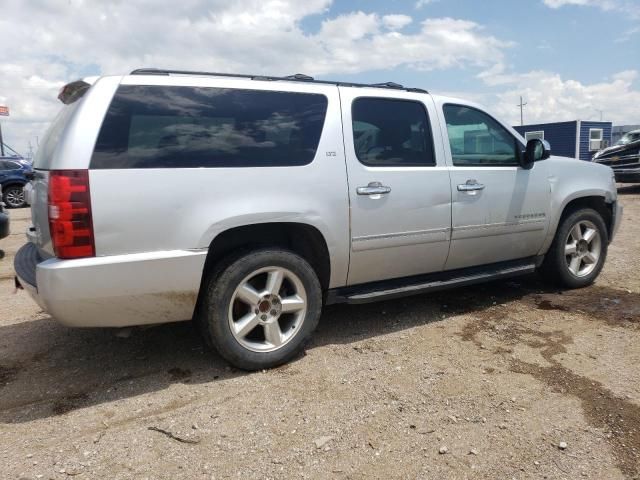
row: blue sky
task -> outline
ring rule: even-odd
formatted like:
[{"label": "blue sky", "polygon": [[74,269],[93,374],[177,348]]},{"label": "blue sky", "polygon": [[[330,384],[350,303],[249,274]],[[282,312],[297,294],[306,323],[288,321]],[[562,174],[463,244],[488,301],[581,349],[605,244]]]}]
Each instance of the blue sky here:
[{"label": "blue sky", "polygon": [[[515,43],[505,51],[509,65],[514,71],[547,70],[558,73],[563,77],[577,79],[585,83],[594,83],[605,79],[611,74],[640,66],[640,19],[617,9],[604,10],[596,6],[568,5],[553,10],[540,1],[514,0],[493,0],[484,2],[480,0],[438,0],[416,9],[416,1],[351,0],[333,3],[326,16],[345,14],[355,10],[374,11],[381,14],[402,13],[418,19],[430,17],[449,17],[470,20],[483,25],[486,31],[497,37]],[[403,69],[392,71],[394,81],[440,90],[468,91],[484,91],[483,87],[478,85],[474,76],[458,69],[421,73]],[[311,31],[316,31],[325,15],[318,15],[306,19],[303,26]],[[380,72],[369,72],[352,76],[353,80],[378,81]],[[416,22],[406,30],[416,30],[420,25]],[[625,36],[625,32],[629,32],[635,29],[639,30]]]},{"label": "blue sky", "polygon": [[363,82],[391,81],[476,100],[512,124],[519,121],[518,97],[525,97],[525,122],[598,119],[600,114],[616,124],[640,123],[640,0],[310,0],[80,0],[3,0],[3,14],[0,18],[0,103],[11,107],[11,118],[2,120],[6,142],[23,152],[41,136],[60,106],[56,99],[58,88],[70,81],[90,74],[120,74],[144,66],[280,75],[302,72],[316,77]]}]

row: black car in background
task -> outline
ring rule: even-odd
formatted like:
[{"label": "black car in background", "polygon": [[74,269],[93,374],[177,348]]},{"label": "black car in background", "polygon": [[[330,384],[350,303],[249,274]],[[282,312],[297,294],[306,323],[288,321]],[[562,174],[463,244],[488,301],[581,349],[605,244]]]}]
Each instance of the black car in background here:
[{"label": "black car in background", "polygon": [[635,130],[625,134],[620,140],[613,145],[597,152],[594,156],[592,161],[610,166],[614,170],[616,181],[622,183],[640,183],[640,130]]}]

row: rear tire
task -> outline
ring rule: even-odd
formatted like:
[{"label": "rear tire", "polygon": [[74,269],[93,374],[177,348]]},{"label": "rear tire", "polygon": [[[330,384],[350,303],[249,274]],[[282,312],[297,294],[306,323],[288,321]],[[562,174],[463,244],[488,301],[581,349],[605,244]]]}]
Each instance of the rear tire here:
[{"label": "rear tire", "polygon": [[545,279],[565,288],[582,288],[593,283],[602,269],[606,258],[609,240],[607,228],[600,214],[595,210],[588,208],[584,208],[575,211],[560,220],[556,235],[541,267],[540,272]]},{"label": "rear tire", "polygon": [[300,354],[317,326],[320,317],[322,304],[322,290],[316,273],[306,260],[291,251],[272,248],[236,254],[226,259],[216,266],[205,281],[204,290],[196,319],[207,344],[212,345],[220,355],[236,367],[247,370],[255,370],[269,368],[282,364]]},{"label": "rear tire", "polygon": [[12,185],[3,190],[3,200],[8,208],[20,208],[26,206],[24,191],[23,187],[19,185]]}]

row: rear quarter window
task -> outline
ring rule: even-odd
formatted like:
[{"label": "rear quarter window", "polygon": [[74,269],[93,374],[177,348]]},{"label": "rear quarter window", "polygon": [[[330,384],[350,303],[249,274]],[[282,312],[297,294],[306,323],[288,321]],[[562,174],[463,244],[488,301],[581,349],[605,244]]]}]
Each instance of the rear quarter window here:
[{"label": "rear quarter window", "polygon": [[327,98],[320,94],[234,89],[169,86],[134,86],[126,85],[119,88],[108,110],[99,135],[90,167],[96,169],[291,166],[308,165],[315,156],[322,131],[327,108]]},{"label": "rear quarter window", "polygon": [[50,125],[44,136],[40,141],[40,145],[36,153],[33,164],[33,169],[38,169],[47,170],[51,168],[54,160],[55,149],[59,142],[66,126],[70,121],[82,101],[81,99],[67,105],[64,105]]}]

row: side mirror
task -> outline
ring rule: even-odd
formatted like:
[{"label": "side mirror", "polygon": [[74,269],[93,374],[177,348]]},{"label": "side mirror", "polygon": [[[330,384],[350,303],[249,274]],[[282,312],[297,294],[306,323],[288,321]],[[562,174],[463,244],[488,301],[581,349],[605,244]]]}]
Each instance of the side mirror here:
[{"label": "side mirror", "polygon": [[527,142],[525,150],[521,157],[521,165],[525,168],[531,168],[534,162],[546,159],[550,157],[551,153],[550,145],[547,141],[538,139],[532,139]]}]

